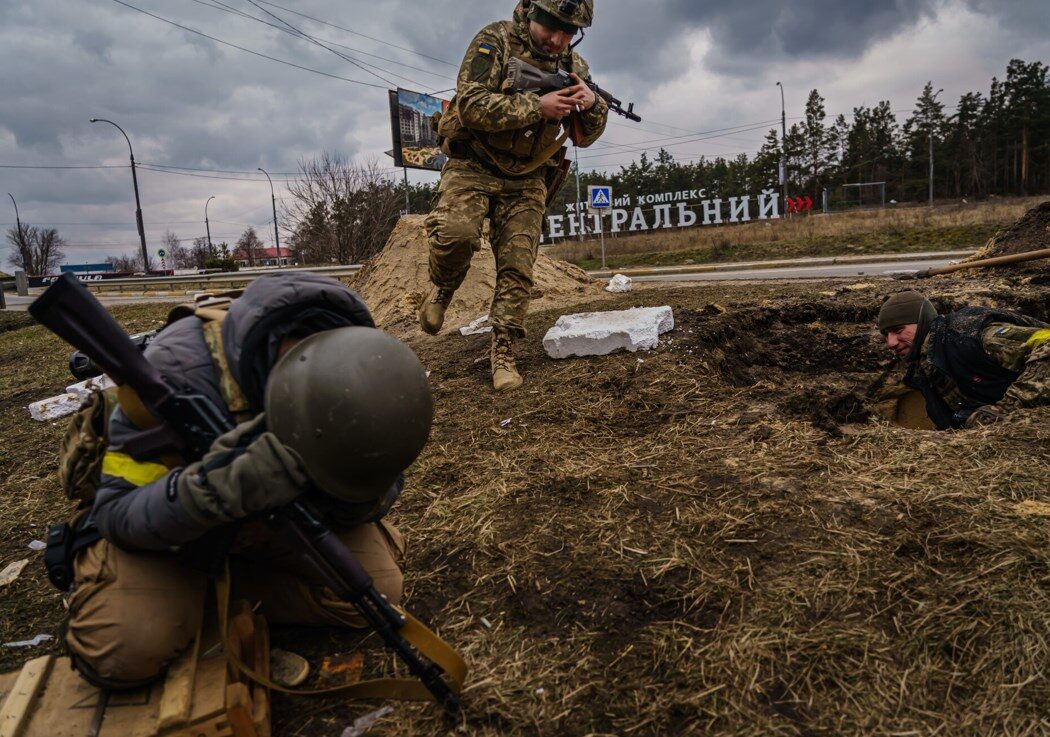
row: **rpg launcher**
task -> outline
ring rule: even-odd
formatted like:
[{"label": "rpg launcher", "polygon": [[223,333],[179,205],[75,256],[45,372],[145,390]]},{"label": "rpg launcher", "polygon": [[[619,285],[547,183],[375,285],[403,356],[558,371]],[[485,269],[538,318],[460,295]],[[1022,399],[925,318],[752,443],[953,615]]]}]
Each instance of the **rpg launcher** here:
[{"label": "rpg launcher", "polygon": [[[562,70],[552,73],[546,72],[515,57],[508,60],[508,75],[503,86],[504,91],[512,92],[535,91],[554,91],[570,87],[577,84],[568,73]],[[583,80],[592,91],[603,98],[613,112],[635,122],[641,122],[642,118],[633,112],[633,101],[624,109],[621,101],[605,90],[601,88],[589,78]]]},{"label": "rpg launcher", "polygon": [[[234,428],[230,418],[203,394],[174,390],[155,367],[142,355],[141,346],[133,342],[104,307],[72,274],[66,273],[29,306],[30,315],[85,356],[119,385],[132,389],[152,415],[158,419],[187,462],[198,460],[208,451],[216,438]],[[390,604],[375,587],[368,573],[306,503],[296,500],[284,508],[270,512],[270,522],[296,542],[306,574],[316,583],[330,588],[340,599],[353,603],[371,627],[423,685],[433,699],[454,715],[461,708],[458,693],[444,678],[446,671],[438,664],[420,656],[406,638],[408,624],[413,631],[422,627]]]}]

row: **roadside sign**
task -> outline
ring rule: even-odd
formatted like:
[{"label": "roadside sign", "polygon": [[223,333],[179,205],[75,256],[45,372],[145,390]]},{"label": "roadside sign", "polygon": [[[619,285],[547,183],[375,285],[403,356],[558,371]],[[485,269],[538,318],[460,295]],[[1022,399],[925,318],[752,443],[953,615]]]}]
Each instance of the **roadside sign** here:
[{"label": "roadside sign", "polygon": [[157,250],[157,256],[163,259],[166,255],[166,251],[162,248]]},{"label": "roadside sign", "polygon": [[588,185],[588,209],[609,209],[612,204],[612,190],[611,186],[605,185]]}]

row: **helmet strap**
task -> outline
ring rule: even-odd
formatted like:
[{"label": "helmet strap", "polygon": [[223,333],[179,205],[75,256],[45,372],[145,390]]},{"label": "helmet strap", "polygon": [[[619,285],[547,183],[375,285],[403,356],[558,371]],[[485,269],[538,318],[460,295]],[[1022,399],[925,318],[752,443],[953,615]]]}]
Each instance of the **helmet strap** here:
[{"label": "helmet strap", "polygon": [[584,39],[585,33],[584,28],[580,27],[579,30],[579,37],[574,41],[570,44],[569,49],[574,50]]}]

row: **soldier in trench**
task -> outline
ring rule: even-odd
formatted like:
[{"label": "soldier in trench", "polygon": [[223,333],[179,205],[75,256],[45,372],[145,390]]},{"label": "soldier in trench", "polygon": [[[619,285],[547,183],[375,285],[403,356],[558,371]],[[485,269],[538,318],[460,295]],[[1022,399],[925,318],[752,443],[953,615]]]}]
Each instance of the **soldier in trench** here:
[{"label": "soldier in trench", "polygon": [[965,307],[940,316],[932,303],[916,290],[893,295],[884,302],[878,316],[878,326],[888,346],[906,365],[904,384],[922,393],[927,415],[939,430],[969,428],[994,422],[1012,410],[1050,404],[1050,325],[1028,316],[1005,310],[980,307]]}]

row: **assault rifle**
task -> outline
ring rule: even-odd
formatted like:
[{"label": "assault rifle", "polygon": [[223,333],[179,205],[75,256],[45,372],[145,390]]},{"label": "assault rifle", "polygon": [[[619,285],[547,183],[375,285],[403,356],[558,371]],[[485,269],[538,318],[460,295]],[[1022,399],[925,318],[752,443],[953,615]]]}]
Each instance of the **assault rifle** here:
[{"label": "assault rifle", "polygon": [[[550,91],[560,90],[577,84],[564,69],[553,73],[546,72],[513,56],[507,63],[508,75],[503,87],[505,91],[516,92],[545,90]],[[634,103],[629,103],[625,110],[622,106],[622,102],[607,91],[601,88],[589,78],[582,80],[597,95],[601,96],[607,103],[611,111],[635,122],[641,122],[641,118],[633,112]]]},{"label": "assault rifle", "polygon": [[[150,412],[163,422],[186,461],[199,460],[210,448],[215,439],[233,428],[232,422],[211,400],[201,394],[173,389],[98,300],[71,274],[67,273],[54,282],[28,309],[35,319],[86,356],[117,383],[132,388]],[[341,600],[351,602],[388,647],[405,663],[412,675],[420,680],[436,701],[453,714],[458,713],[460,705],[459,697],[442,676],[445,671],[437,664],[420,656],[401,633],[407,619],[377,591],[369,574],[305,502],[297,500],[283,508],[269,513],[269,521],[293,540],[312,581],[329,588]]]}]

